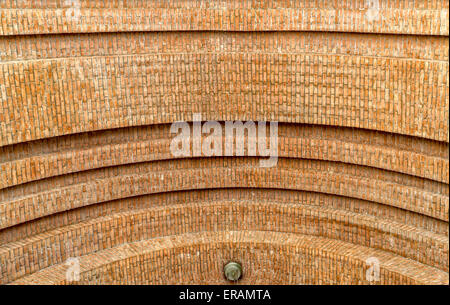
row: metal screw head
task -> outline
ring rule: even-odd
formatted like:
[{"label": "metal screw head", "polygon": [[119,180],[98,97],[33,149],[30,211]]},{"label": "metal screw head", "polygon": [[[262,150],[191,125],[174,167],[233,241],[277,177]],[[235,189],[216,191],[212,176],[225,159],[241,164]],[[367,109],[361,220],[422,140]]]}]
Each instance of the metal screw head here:
[{"label": "metal screw head", "polygon": [[228,262],[224,267],[224,273],[227,280],[231,281],[235,281],[239,280],[242,274],[242,267],[239,263],[235,262]]}]

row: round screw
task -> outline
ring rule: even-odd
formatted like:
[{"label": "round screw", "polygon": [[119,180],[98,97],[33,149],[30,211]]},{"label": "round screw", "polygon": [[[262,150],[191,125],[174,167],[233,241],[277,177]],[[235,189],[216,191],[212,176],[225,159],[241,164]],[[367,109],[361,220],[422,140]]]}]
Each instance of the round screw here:
[{"label": "round screw", "polygon": [[231,281],[235,281],[239,280],[242,274],[242,267],[239,263],[235,262],[228,262],[224,267],[224,273],[227,280]]}]

